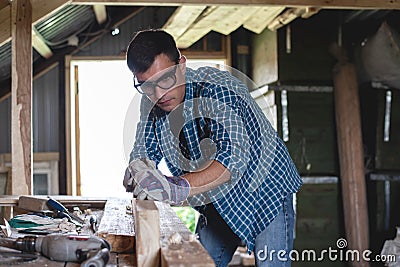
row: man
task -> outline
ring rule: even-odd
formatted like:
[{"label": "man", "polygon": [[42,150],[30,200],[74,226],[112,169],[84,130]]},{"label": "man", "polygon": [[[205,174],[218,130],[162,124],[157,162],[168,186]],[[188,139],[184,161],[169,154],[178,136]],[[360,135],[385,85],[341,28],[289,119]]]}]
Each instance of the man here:
[{"label": "man", "polygon": [[[186,58],[180,55],[172,36],[161,30],[146,30],[136,34],[129,45],[127,53],[127,63],[134,76],[134,86],[142,95],[140,121],[137,126],[136,140],[130,156],[130,163],[124,176],[124,186],[138,198],[157,200],[179,205],[186,201],[201,213],[196,231],[200,241],[218,266],[227,266],[240,242],[246,243],[249,252],[255,251],[257,266],[290,266],[289,255],[293,242],[294,213],[292,203],[292,195],[300,188],[301,180],[285,146],[261,110],[251,97],[246,86],[228,72],[209,67],[204,67],[194,70],[186,67]],[[165,177],[155,166],[164,158],[173,177]]]}]

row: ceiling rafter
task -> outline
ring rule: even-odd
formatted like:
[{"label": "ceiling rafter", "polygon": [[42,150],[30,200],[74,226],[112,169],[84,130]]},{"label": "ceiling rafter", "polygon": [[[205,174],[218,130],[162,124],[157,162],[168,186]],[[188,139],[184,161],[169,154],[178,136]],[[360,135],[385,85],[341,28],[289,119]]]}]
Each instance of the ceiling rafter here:
[{"label": "ceiling rafter", "polygon": [[[285,8],[281,6],[277,7],[243,6],[245,5],[215,6],[201,6],[183,5],[175,11],[163,28],[172,34],[175,38],[179,48],[187,48],[200,39],[212,30],[225,35],[228,35],[243,25],[250,30],[259,33],[265,29]],[[304,12],[305,13],[306,8],[301,8]]]},{"label": "ceiling rafter", "polygon": [[257,10],[243,25],[243,27],[258,34],[261,33],[275,18],[286,8],[283,6],[276,6],[272,7],[263,7]]},{"label": "ceiling rafter", "polygon": [[9,0],[0,0],[0,9],[2,9],[7,6],[11,4],[10,3]]},{"label": "ceiling rafter", "polygon": [[172,35],[176,39],[178,39],[195,21],[207,7],[206,5],[184,5],[179,7],[178,7],[168,20],[163,27],[166,31]]},{"label": "ceiling rafter", "polygon": [[46,44],[45,40],[35,28],[36,27],[32,27],[32,45],[35,50],[42,56],[47,59],[53,55],[53,53],[49,46]]},{"label": "ceiling rafter", "polygon": [[252,6],[235,6],[232,12],[231,12],[225,17],[223,17],[213,25],[212,29],[222,34],[227,35],[239,28],[242,24],[250,18],[254,13],[260,9],[260,7]]},{"label": "ceiling rafter", "polygon": [[107,14],[106,7],[107,6],[103,5],[95,4],[97,5],[93,5],[93,8],[97,22],[100,25],[105,22],[106,22],[107,18]]},{"label": "ceiling rafter", "polygon": [[275,31],[280,28],[288,24],[294,20],[299,17],[306,18],[308,18],[315,14],[319,12],[320,8],[311,8],[307,7],[309,8],[290,8],[285,11],[274,19],[268,26],[268,30]]},{"label": "ceiling rafter", "polygon": [[[71,0],[50,0],[52,1],[44,0],[31,0],[32,6],[32,24],[34,24],[45,18],[49,16],[60,9],[66,5],[71,3]],[[0,46],[11,40],[11,5],[7,5],[2,9],[0,11]]]},{"label": "ceiling rafter", "polygon": [[278,0],[223,0],[157,0],[159,1],[151,0],[90,0],[92,1],[84,0],[72,0],[72,4],[79,4],[90,5],[94,4],[115,5],[159,5],[165,6],[166,5],[171,5],[176,6],[188,4],[202,5],[252,5],[256,6],[265,5],[275,6],[298,7],[314,6],[324,8],[347,9],[400,9],[400,0]]},{"label": "ceiling rafter", "polygon": [[231,12],[235,11],[236,6],[209,6],[196,20],[188,29],[185,33],[178,37],[176,41],[179,48],[187,48],[194,43],[200,39],[212,30],[214,25],[218,23],[221,19],[227,17]]}]

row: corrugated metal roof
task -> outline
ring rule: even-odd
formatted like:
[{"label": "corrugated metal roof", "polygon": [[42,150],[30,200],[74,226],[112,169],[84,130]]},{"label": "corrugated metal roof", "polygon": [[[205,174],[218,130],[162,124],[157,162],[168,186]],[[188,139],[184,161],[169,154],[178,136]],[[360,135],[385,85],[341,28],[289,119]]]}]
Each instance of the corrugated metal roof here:
[{"label": "corrugated metal roof", "polygon": [[[96,22],[94,13],[92,6],[78,5],[68,5],[63,8],[47,19],[40,22],[34,26],[39,34],[45,39],[51,49],[55,49],[64,47],[68,45],[67,42],[68,36],[77,35],[87,29]],[[9,79],[11,76],[11,61],[12,51],[11,42],[8,42],[0,47],[0,82]],[[41,57],[33,48],[32,60],[34,62]]]},{"label": "corrugated metal roof", "polygon": [[11,66],[11,55],[12,57],[11,48],[11,42],[9,42],[0,47],[0,81],[6,80],[6,79],[10,78]]},{"label": "corrugated metal roof", "polygon": [[68,37],[73,35],[77,35],[87,29],[91,24],[95,22],[95,16],[93,11],[92,6],[76,5],[68,5],[59,11],[54,15],[48,19],[41,22],[35,25],[36,30],[39,32],[46,41],[50,47],[53,46],[59,46],[67,42]]}]

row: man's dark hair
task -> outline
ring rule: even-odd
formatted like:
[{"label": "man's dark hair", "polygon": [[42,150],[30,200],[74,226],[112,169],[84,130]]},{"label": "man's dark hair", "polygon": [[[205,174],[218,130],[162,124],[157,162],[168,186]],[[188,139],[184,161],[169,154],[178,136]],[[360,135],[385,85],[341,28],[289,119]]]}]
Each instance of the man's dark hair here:
[{"label": "man's dark hair", "polygon": [[179,63],[180,54],[175,42],[172,36],[163,30],[157,29],[152,29],[148,30],[137,32],[131,41],[128,47],[126,55],[127,59],[127,64],[130,70],[134,73],[143,73],[154,63],[155,57],[161,54],[166,54],[170,60],[174,62]]}]

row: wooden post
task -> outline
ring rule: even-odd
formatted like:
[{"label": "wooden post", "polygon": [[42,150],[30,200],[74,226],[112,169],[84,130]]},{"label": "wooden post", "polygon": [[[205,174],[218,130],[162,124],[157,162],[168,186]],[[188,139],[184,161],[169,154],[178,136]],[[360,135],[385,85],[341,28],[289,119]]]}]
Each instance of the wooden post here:
[{"label": "wooden post", "polygon": [[14,0],[12,3],[11,21],[12,35],[12,139],[12,180],[11,191],[13,195],[31,194],[32,172],[32,119],[31,115],[32,97],[32,6],[30,0]]},{"label": "wooden post", "polygon": [[134,204],[135,208],[135,222],[136,244],[136,249],[137,267],[152,267],[160,265],[160,223],[159,212],[156,205],[155,206],[154,201],[144,200],[136,200]]},{"label": "wooden post", "polygon": [[[340,174],[343,196],[343,201],[346,236],[348,243],[348,249],[354,250],[358,250],[360,254],[369,248],[369,228],[367,204],[365,175],[364,170],[363,149],[358,88],[356,77],[356,73],[354,65],[343,60],[335,66],[334,73],[334,92],[338,145],[340,168]],[[362,261],[353,261],[352,266],[369,266],[369,262]]]},{"label": "wooden post", "polygon": [[59,101],[59,117],[58,115],[59,122],[58,126],[59,126],[59,177],[59,195],[66,195],[68,190],[67,173],[66,166],[67,158],[66,145],[67,143],[66,136],[67,138],[66,131],[66,80],[65,57],[61,58],[58,63],[59,65],[59,77],[58,75],[59,83],[58,89],[59,93],[58,95]]}]

